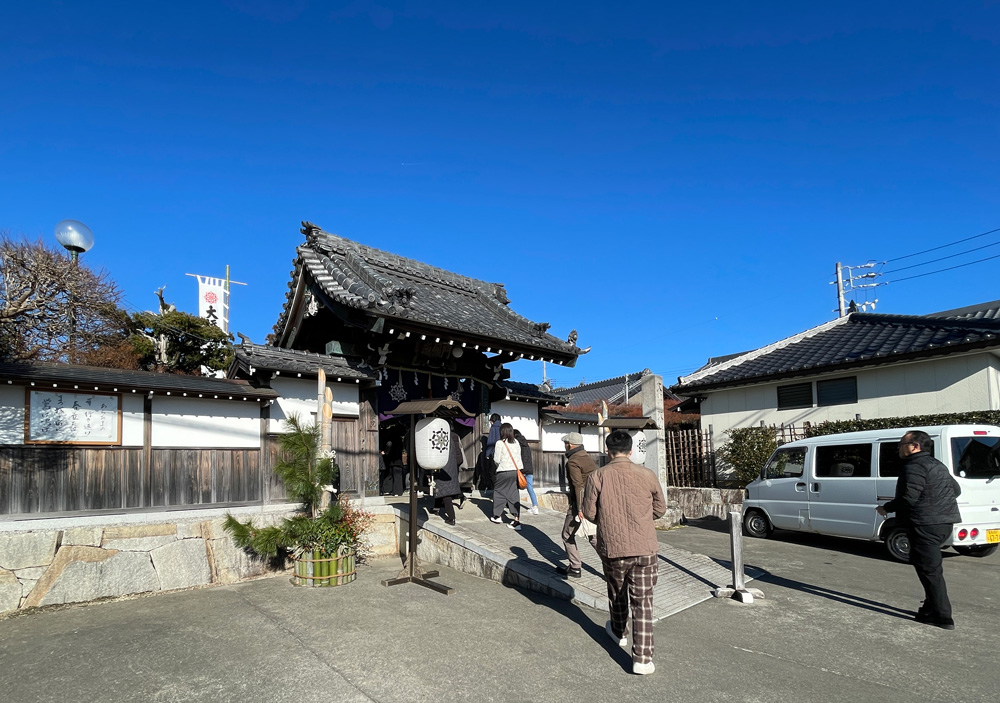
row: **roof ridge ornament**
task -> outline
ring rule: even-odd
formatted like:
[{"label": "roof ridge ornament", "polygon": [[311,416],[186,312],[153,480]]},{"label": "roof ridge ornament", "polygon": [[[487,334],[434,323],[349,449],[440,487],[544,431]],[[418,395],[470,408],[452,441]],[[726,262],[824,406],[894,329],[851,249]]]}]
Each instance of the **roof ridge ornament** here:
[{"label": "roof ridge ornament", "polygon": [[315,243],[322,231],[320,227],[308,221],[301,221],[301,227],[300,231],[309,243]]}]

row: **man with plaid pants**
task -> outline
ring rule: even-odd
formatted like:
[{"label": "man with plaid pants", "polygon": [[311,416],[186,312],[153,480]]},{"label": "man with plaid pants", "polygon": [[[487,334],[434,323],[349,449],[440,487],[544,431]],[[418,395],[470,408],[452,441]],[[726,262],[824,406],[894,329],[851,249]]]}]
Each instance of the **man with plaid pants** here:
[{"label": "man with plaid pants", "polygon": [[606,439],[606,448],[611,461],[591,474],[586,486],[582,510],[584,517],[597,524],[597,550],[602,559],[607,586],[611,619],[605,624],[608,635],[621,646],[625,648],[628,616],[631,609],[633,673],[642,675],[654,673],[652,615],[653,589],[657,581],[658,544],[654,521],[665,513],[666,502],[656,475],[644,467],[631,462],[632,439],[626,431],[618,429],[611,432]]}]

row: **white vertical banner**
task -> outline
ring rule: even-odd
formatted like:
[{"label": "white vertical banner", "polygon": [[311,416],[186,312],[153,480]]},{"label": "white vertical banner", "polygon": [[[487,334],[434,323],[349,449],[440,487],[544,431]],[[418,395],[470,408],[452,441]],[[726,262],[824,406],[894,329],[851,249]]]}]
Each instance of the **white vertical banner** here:
[{"label": "white vertical banner", "polygon": [[224,279],[207,277],[208,276],[197,276],[199,284],[199,317],[205,318],[228,334],[228,322],[229,302]]}]

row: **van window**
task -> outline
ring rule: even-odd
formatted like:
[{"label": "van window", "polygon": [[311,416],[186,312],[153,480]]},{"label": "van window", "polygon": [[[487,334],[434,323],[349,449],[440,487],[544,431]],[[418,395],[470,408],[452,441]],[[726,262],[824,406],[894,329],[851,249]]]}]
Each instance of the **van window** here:
[{"label": "van window", "polygon": [[[898,478],[901,474],[904,461],[898,457],[898,441],[891,442],[884,442],[879,445],[879,466],[878,473],[879,477],[892,478]],[[932,442],[931,454],[933,455],[934,451]]]},{"label": "van window", "polygon": [[764,478],[778,478],[801,477],[804,469],[806,452],[805,448],[778,449],[772,456],[764,470]]},{"label": "van window", "polygon": [[967,478],[989,479],[1000,475],[1000,437],[978,436],[976,437],[960,437],[951,439],[952,449],[953,470],[956,475]]},{"label": "van window", "polygon": [[869,442],[863,444],[825,445],[816,447],[815,472],[816,477],[871,477],[871,468],[872,446]]}]

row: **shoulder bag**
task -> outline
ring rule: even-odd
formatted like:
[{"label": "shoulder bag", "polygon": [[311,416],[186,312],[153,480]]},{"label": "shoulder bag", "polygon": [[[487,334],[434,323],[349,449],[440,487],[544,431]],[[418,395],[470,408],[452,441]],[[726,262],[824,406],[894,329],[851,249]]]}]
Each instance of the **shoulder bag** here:
[{"label": "shoulder bag", "polygon": [[508,446],[507,442],[501,440],[516,469],[517,479],[517,483],[519,490],[527,489],[527,483],[526,478],[521,471]]}]

